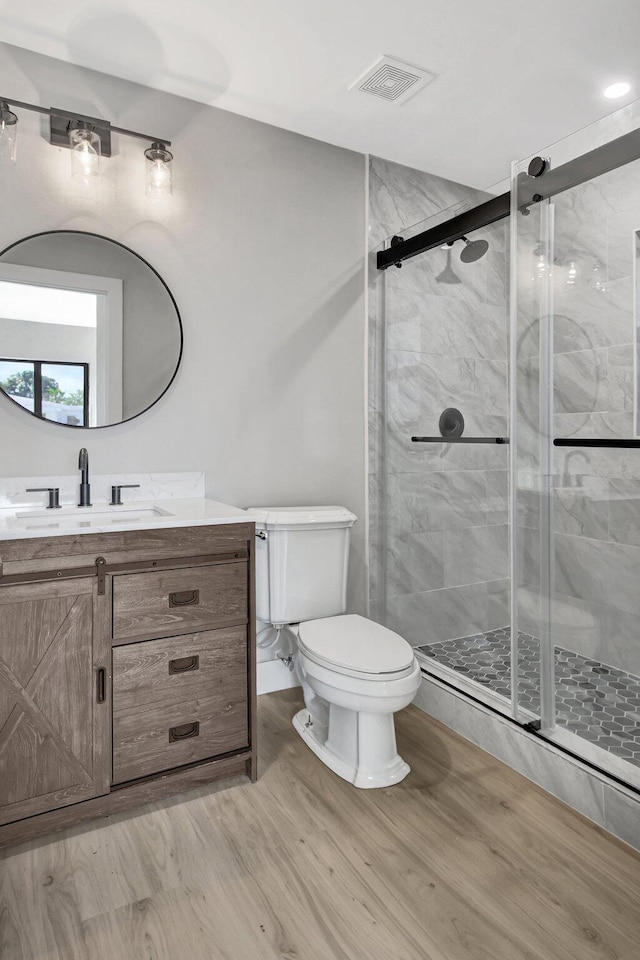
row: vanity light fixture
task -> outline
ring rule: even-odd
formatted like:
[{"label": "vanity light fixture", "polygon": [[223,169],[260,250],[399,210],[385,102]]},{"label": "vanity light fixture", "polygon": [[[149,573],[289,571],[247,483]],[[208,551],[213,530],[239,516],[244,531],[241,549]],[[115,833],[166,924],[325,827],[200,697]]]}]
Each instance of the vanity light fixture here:
[{"label": "vanity light fixture", "polygon": [[16,157],[17,125],[18,119],[16,114],[10,110],[9,104],[6,101],[0,100],[0,161],[8,161],[15,162]]},{"label": "vanity light fixture", "polygon": [[172,194],[172,181],[170,163],[174,157],[167,148],[172,145],[169,140],[114,126],[107,120],[85,116],[57,108],[48,108],[15,100],[7,100],[0,97],[0,160],[15,159],[15,144],[18,118],[13,109],[24,109],[48,116],[50,120],[49,142],[53,145],[71,149],[71,166],[73,179],[87,185],[98,182],[101,176],[101,159],[112,155],[111,137],[113,133],[146,141],[152,145],[144,151],[147,161],[147,194],[151,197],[158,198]]},{"label": "vanity light fixture", "polygon": [[146,168],[146,194],[151,198],[157,200],[172,194],[172,170],[170,165],[174,155],[167,148],[165,142],[157,141],[143,152],[147,161]]}]

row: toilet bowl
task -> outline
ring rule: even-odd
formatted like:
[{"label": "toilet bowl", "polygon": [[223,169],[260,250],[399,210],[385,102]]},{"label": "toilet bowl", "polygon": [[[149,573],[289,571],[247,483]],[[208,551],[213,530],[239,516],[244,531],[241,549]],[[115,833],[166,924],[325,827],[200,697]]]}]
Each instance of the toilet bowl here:
[{"label": "toilet bowl", "polygon": [[410,771],[409,766],[397,753],[393,714],[411,704],[420,684],[420,669],[410,646],[403,638],[382,626],[357,615],[344,615],[300,623],[298,627],[296,668],[303,688],[305,707],[296,714],[293,720],[294,727],[312,750],[335,773],[361,788],[385,787],[401,781]]},{"label": "toilet bowl", "polygon": [[310,748],[332,771],[360,788],[385,787],[400,782],[411,770],[397,752],[393,714],[410,704],[420,686],[420,669],[409,643],[393,631],[360,615],[345,615],[349,534],[356,517],[342,507],[252,508],[248,510],[256,522],[256,599],[258,620],[291,633],[295,651],[295,666],[302,686],[305,705],[293,718],[293,726]]}]

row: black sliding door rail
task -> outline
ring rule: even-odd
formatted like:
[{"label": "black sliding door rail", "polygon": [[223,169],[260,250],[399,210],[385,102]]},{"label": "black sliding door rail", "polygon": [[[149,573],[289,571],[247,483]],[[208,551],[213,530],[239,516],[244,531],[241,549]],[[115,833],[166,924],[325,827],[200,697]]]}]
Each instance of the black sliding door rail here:
[{"label": "black sliding door rail", "polygon": [[586,153],[581,156],[554,169],[548,169],[536,179],[525,174],[520,175],[523,179],[519,187],[518,195],[520,210],[540,201],[549,198],[629,163],[640,157],[640,129],[636,129]]},{"label": "black sliding door rail", "polygon": [[429,437],[412,436],[411,441],[417,443],[443,443],[447,444],[452,443],[475,444],[508,444],[510,439],[502,437],[445,437],[443,436]]},{"label": "black sliding door rail", "polygon": [[631,449],[640,448],[640,439],[626,439],[578,438],[574,439],[566,438],[560,438],[553,441],[554,446],[561,447],[589,447],[612,448],[629,448]]},{"label": "black sliding door rail", "polygon": [[[555,169],[549,169],[546,163],[539,158],[533,161],[529,168],[535,170],[537,175],[520,174],[518,188],[519,210],[525,214],[530,206],[640,158],[640,128],[621,136]],[[509,216],[510,212],[510,193],[506,192],[406,240],[402,240],[377,254],[377,266],[380,271],[446,243],[452,243],[475,230],[480,229]]]},{"label": "black sliding door rail", "polygon": [[383,270],[390,266],[404,261],[446,243],[452,243],[466,235],[509,216],[510,210],[510,193],[506,192],[464,212],[413,237],[399,242],[377,254],[377,268]]}]

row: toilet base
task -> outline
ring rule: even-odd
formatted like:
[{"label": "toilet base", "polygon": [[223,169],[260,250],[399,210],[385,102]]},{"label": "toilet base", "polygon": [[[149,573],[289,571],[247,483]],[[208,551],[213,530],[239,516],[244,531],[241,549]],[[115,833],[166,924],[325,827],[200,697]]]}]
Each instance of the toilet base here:
[{"label": "toilet base", "polygon": [[[365,732],[363,728],[371,724],[378,729],[366,731],[370,734],[377,734],[378,742],[384,744],[380,757],[374,759],[367,765],[337,754],[330,746],[330,738],[326,737],[327,728],[321,723],[309,723],[311,717],[308,709],[304,708],[293,717],[293,726],[305,742],[321,761],[335,773],[358,788],[367,789],[387,787],[402,781],[410,771],[410,766],[395,752],[395,734],[393,724],[393,714],[358,714],[354,711],[348,711],[352,716],[353,723],[361,727],[360,735]],[[322,732],[322,739],[317,738],[314,727]],[[365,744],[360,744],[360,754],[366,753]],[[353,754],[358,754],[358,745],[354,744]],[[368,746],[371,748],[373,741],[369,738]],[[335,706],[331,705],[335,713]]]}]

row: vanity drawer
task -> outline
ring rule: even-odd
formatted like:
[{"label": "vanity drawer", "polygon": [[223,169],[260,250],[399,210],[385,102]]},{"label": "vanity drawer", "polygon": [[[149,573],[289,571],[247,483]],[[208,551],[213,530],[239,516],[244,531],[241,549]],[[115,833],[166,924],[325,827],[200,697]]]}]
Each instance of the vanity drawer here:
[{"label": "vanity drawer", "polygon": [[176,637],[141,642],[113,647],[113,704],[114,718],[150,704],[163,707],[208,697],[219,691],[222,699],[227,692],[237,699],[247,687],[247,627],[238,626]]},{"label": "vanity drawer", "polygon": [[113,784],[125,782],[246,747],[249,743],[246,677],[244,683],[234,691],[227,689],[211,696],[176,704],[151,704],[123,713],[113,715]]},{"label": "vanity drawer", "polygon": [[114,575],[113,580],[113,638],[117,641],[136,639],[151,636],[164,637],[248,621],[248,569],[245,561],[154,572]]}]

